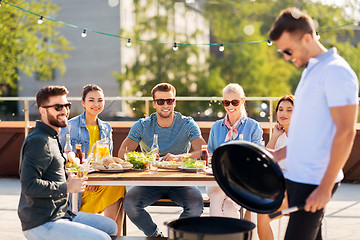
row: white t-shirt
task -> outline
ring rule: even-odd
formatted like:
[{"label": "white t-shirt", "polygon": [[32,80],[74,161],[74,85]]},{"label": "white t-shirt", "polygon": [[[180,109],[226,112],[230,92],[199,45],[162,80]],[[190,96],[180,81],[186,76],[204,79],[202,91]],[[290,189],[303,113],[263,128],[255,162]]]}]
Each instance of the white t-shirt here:
[{"label": "white t-shirt", "polygon": [[[274,150],[275,149],[279,149],[287,145],[288,139],[288,138],[285,132],[283,134],[279,136],[275,144]],[[284,159],[279,162],[278,163],[281,169],[284,170],[286,169],[286,160],[287,162],[286,158]]]},{"label": "white t-shirt", "polygon": [[[294,109],[291,120],[288,134],[287,157],[287,167],[284,174],[286,178],[292,181],[301,183],[319,185],[329,164],[331,147],[336,128],[330,112],[330,108],[334,107],[358,104],[358,79],[355,73],[344,59],[338,55],[335,48],[329,49],[329,51],[309,60],[308,66],[303,72],[295,93]],[[341,170],[336,178],[336,182],[340,181],[344,176]]]}]

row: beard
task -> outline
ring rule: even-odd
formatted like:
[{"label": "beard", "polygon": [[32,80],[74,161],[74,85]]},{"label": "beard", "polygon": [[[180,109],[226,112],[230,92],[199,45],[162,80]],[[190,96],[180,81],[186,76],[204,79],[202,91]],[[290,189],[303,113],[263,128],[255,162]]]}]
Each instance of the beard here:
[{"label": "beard", "polygon": [[62,128],[67,126],[68,124],[67,118],[66,121],[60,121],[55,117],[52,115],[48,115],[47,119],[48,118],[49,125],[50,123],[53,126]]},{"label": "beard", "polygon": [[158,115],[163,118],[168,118],[172,117],[173,113],[173,111],[170,111],[166,113],[164,113],[160,111],[159,110]]}]

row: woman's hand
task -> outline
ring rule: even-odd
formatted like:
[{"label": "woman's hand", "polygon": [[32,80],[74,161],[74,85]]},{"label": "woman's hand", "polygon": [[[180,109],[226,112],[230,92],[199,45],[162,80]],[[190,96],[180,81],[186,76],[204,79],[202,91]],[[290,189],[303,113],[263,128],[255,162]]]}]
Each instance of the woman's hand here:
[{"label": "woman's hand", "polygon": [[273,133],[274,137],[278,137],[277,138],[285,132],[284,128],[278,121],[274,126]]}]

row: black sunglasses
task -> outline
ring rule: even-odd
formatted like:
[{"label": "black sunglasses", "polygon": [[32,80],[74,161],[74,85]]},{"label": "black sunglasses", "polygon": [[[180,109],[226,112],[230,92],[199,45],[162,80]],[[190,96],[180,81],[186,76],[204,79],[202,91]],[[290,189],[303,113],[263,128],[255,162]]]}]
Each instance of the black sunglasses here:
[{"label": "black sunglasses", "polygon": [[278,49],[277,52],[283,55],[286,54],[289,56],[292,56],[292,50],[288,49],[283,49],[285,50]]},{"label": "black sunglasses", "polygon": [[68,104],[62,104],[46,105],[41,107],[46,108],[55,107],[53,108],[57,111],[62,111],[64,107],[68,110],[70,110],[71,106],[71,103],[66,103]]},{"label": "black sunglasses", "polygon": [[175,102],[175,98],[172,98],[168,99],[154,99],[154,100],[157,104],[158,105],[164,105],[165,101],[167,104],[167,105],[171,105]]},{"label": "black sunglasses", "polygon": [[231,104],[230,103],[234,106],[238,106],[240,104],[240,100],[236,99],[234,99],[230,101],[228,100],[223,100],[222,102],[225,107],[227,107]]}]

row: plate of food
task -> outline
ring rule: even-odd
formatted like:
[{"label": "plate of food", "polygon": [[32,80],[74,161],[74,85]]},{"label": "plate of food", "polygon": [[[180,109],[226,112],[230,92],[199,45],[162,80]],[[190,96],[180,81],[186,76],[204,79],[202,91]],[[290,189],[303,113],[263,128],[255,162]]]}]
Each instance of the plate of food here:
[{"label": "plate of food", "polygon": [[134,152],[129,152],[124,155],[125,160],[133,164],[133,170],[143,171],[143,170],[147,169],[149,160],[153,160],[156,156],[156,153],[151,153],[145,154],[147,153],[132,151]]},{"label": "plate of food", "polygon": [[98,162],[94,162],[92,165],[93,168],[100,171],[105,172],[121,172],[132,169],[134,165],[129,162],[121,159],[122,158],[112,157],[109,156],[105,158]]},{"label": "plate of food", "polygon": [[182,166],[183,163],[178,161],[162,161],[158,162],[158,164],[159,169],[160,168],[169,169],[177,169],[181,166]]},{"label": "plate of food", "polygon": [[205,173],[210,174],[208,175],[213,175],[213,171],[211,167],[206,167],[205,169]]},{"label": "plate of food", "polygon": [[191,158],[186,158],[188,159],[184,159],[183,165],[177,168],[187,171],[196,172],[197,170],[205,168],[204,167],[204,161],[199,161],[195,159]]}]

